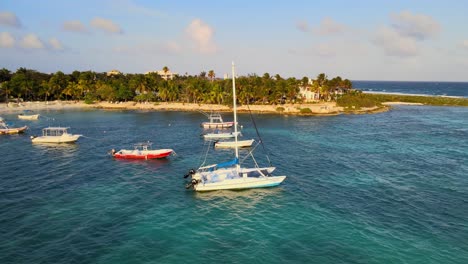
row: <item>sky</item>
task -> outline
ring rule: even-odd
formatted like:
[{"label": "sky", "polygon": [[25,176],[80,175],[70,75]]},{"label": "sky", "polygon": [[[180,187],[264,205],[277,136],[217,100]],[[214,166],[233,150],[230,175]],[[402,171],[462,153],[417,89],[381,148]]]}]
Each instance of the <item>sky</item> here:
[{"label": "sky", "polygon": [[322,72],[331,77],[339,76],[352,80],[435,81],[468,81],[468,0],[402,0],[386,1],[382,0],[324,1],[297,0],[281,1],[252,0],[224,1],[200,0],[195,1],[123,0],[102,0],[98,1],[82,0],[0,0],[0,68],[6,68],[13,72],[22,67],[48,73],[60,71],[70,73],[75,70],[105,72],[115,69],[125,73],[142,73],[159,70],[166,66],[173,72],[193,75],[213,70],[218,78],[229,72],[233,60],[239,75],[264,74],[301,78],[306,76],[314,78]]}]

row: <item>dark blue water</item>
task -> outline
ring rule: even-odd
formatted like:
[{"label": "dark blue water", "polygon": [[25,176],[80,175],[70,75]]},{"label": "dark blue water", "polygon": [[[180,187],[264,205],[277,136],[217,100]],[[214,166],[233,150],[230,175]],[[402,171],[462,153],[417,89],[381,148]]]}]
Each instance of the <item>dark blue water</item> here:
[{"label": "dark blue water", "polygon": [[468,98],[468,82],[420,82],[376,81],[353,81],[354,88],[364,91],[369,92],[397,93],[406,94],[428,95],[433,96],[449,96],[464,97]]},{"label": "dark blue water", "polygon": [[[310,117],[257,115],[256,120],[274,164],[278,167],[277,174],[289,176],[279,188],[199,193],[185,190],[183,175],[190,168],[197,166],[204,148],[199,125],[206,118],[199,113],[120,111],[56,111],[40,113],[55,119],[44,119],[34,122],[18,121],[13,114],[1,114],[7,120],[30,125],[31,129],[26,135],[0,136],[0,263],[468,263],[468,108],[446,107],[400,106],[389,112],[371,115],[345,115],[329,117]],[[124,161],[111,159],[106,153],[112,148],[130,147],[134,142],[152,140],[155,147],[173,148],[178,154],[166,160],[144,161]],[[71,126],[73,132],[85,135],[76,145],[42,146],[30,144],[29,135],[39,133],[41,128],[49,125]],[[240,116],[245,138],[254,137],[255,133],[245,114]],[[211,158],[223,159],[231,156],[232,151],[215,151]],[[263,160],[262,152],[258,151],[258,159]]]}]

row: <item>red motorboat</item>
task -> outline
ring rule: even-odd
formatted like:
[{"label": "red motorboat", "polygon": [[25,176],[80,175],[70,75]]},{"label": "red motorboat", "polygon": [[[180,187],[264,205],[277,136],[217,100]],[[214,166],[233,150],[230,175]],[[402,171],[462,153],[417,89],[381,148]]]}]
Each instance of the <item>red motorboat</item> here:
[{"label": "red motorboat", "polygon": [[154,150],[150,149],[152,143],[148,142],[146,143],[141,143],[135,144],[133,150],[129,150],[123,149],[117,152],[113,149],[111,153],[114,158],[127,159],[159,159],[164,158],[176,153],[171,149],[160,149]]}]

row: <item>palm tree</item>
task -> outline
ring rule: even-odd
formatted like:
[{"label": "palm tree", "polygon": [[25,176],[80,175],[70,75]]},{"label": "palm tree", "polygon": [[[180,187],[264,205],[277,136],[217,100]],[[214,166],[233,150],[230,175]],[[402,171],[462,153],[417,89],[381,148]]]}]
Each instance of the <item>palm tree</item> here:
[{"label": "palm tree", "polygon": [[208,73],[208,77],[212,80],[210,81],[213,82],[215,75],[214,71],[212,70],[211,69]]}]

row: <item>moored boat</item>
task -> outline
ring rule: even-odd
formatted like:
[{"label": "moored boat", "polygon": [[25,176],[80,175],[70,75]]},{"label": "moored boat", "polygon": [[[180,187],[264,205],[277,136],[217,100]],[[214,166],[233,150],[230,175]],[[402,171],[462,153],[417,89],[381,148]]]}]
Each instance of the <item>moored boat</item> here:
[{"label": "moored boat", "polygon": [[19,119],[26,120],[38,120],[38,119],[40,115],[41,114],[33,114],[33,111],[27,110],[25,110],[24,113],[19,114],[18,117]]},{"label": "moored boat", "polygon": [[29,128],[26,126],[16,128],[10,127],[4,122],[3,118],[0,118],[0,134],[16,134],[23,133]]},{"label": "moored boat", "polygon": [[204,114],[208,117],[209,121],[207,122],[202,122],[201,125],[204,128],[229,128],[233,126],[234,122],[224,122],[221,115],[218,113],[213,113],[209,114],[203,113]]},{"label": "moored boat", "polygon": [[175,153],[172,149],[160,149],[152,150],[151,148],[152,142],[146,142],[144,143],[140,143],[134,144],[134,149],[132,150],[122,149],[117,152],[113,149],[111,153],[114,158],[125,159],[158,159],[165,158]]},{"label": "moored boat", "polygon": [[69,127],[47,127],[49,128],[44,128],[42,131],[42,136],[31,136],[31,139],[33,143],[73,143],[77,141],[81,135],[77,134],[73,135],[73,134],[68,133]]},{"label": "moored boat", "polygon": [[215,142],[215,147],[218,148],[233,148],[237,147],[242,148],[251,147],[254,141],[254,139],[249,139],[251,140],[238,140],[237,142],[235,141],[221,141]]},{"label": "moored boat", "polygon": [[233,138],[236,136],[240,136],[240,132],[234,131],[236,132],[227,132],[215,131],[212,133],[207,133],[202,136],[206,139],[220,139]]},{"label": "moored boat", "polygon": [[[193,188],[196,191],[232,190],[256,188],[261,188],[277,186],[285,180],[286,176],[274,176],[271,174],[275,169],[275,167],[260,167],[257,163],[251,152],[249,152],[255,165],[251,167],[241,165],[239,158],[238,134],[237,126],[234,126],[234,134],[235,158],[231,161],[204,166],[205,160],[198,169],[191,169],[183,178],[191,177],[190,181],[186,186],[187,189]],[[232,69],[233,110],[234,114],[234,123],[237,123],[237,115],[235,79],[234,63]]]}]

